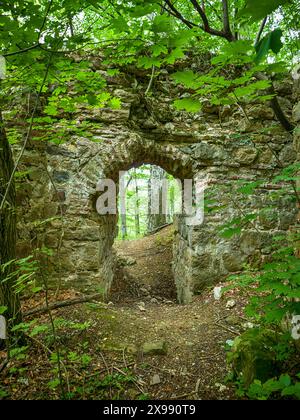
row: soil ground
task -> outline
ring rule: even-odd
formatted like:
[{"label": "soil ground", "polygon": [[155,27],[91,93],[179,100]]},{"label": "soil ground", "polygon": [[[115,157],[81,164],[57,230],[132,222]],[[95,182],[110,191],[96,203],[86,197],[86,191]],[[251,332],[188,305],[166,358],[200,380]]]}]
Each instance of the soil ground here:
[{"label": "soil ground", "polygon": [[[176,303],[176,293],[172,272],[172,226],[157,233],[138,240],[117,242],[115,246],[119,263],[116,277],[108,304],[88,303],[59,309],[52,312],[56,325],[57,341],[53,340],[52,334],[44,332],[32,336],[30,348],[24,350],[25,355],[19,359],[15,356],[5,367],[1,374],[0,397],[11,399],[49,399],[62,398],[60,387],[54,379],[58,377],[55,350],[60,349],[62,376],[66,393],[63,397],[73,399],[163,399],[234,399],[234,391],[224,380],[229,371],[226,362],[225,341],[236,337],[242,330],[245,298],[232,291],[220,300],[214,300],[212,288],[206,290],[200,295],[195,296],[191,304],[183,306]],[[45,295],[41,293],[23,300],[24,310],[44,304]],[[61,292],[58,297],[50,296],[52,301],[79,296],[76,291]],[[49,325],[48,314],[38,317],[38,324]],[[233,308],[225,307],[229,299],[234,300]],[[7,353],[0,351],[0,356],[5,359]]]}]

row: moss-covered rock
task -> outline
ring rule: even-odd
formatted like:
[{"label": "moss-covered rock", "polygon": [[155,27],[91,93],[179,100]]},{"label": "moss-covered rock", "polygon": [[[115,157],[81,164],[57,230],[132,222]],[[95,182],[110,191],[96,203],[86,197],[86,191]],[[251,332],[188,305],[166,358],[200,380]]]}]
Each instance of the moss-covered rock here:
[{"label": "moss-covered rock", "polygon": [[152,342],[144,343],[142,347],[142,351],[144,355],[166,355],[167,353],[167,343],[164,341],[161,341],[157,342]]},{"label": "moss-covered rock", "polygon": [[278,370],[277,363],[275,359],[275,354],[274,347],[276,344],[276,336],[274,332],[270,330],[263,330],[257,328],[248,330],[235,339],[232,349],[228,356],[228,360],[231,364],[237,376],[241,378],[245,387],[249,387],[255,378],[263,382],[271,377],[276,376]]}]

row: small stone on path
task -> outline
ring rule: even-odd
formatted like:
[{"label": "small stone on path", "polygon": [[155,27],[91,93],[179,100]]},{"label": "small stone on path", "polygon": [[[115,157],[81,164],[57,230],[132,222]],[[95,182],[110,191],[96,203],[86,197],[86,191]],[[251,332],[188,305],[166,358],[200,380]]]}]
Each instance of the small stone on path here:
[{"label": "small stone on path", "polygon": [[156,385],[160,383],[161,382],[160,377],[158,374],[154,374],[156,375],[153,375],[152,379],[151,377],[150,385]]},{"label": "small stone on path", "polygon": [[231,299],[227,301],[226,306],[227,309],[230,309],[236,306],[236,304],[235,300]]}]

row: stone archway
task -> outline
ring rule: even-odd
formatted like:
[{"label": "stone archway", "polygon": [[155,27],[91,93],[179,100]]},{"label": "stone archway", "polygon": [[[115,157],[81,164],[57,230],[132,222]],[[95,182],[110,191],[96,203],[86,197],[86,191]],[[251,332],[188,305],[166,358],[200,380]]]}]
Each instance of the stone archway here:
[{"label": "stone archway", "polygon": [[[134,141],[130,140],[117,145],[113,144],[110,150],[105,153],[106,159],[101,158],[104,155],[95,156],[93,160],[88,162],[85,168],[86,173],[91,173],[99,156],[101,167],[101,177],[111,179],[117,183],[119,178],[119,172],[125,171],[143,164],[151,164],[159,166],[176,178],[181,179],[192,179],[196,172],[193,166],[194,162],[189,155],[182,152],[174,146],[169,144],[163,144],[153,141],[146,141],[141,138],[136,137]],[[113,280],[115,265],[114,256],[112,250],[113,243],[116,235],[117,217],[113,215],[99,215],[95,213],[95,201],[97,196],[94,189],[90,197],[90,201],[92,209],[92,219],[99,222],[100,236],[100,243],[99,276],[104,289],[108,295]],[[189,301],[192,295],[192,284],[186,282],[182,282],[184,263],[180,268],[180,275],[176,275],[176,268],[178,264],[174,264],[174,275],[179,302],[185,302]],[[176,225],[179,229],[184,219],[179,217],[176,221]],[[178,256],[173,259],[178,263]],[[189,270],[187,265],[184,271]],[[175,255],[177,251],[175,247],[174,251]]]},{"label": "stone archway", "polygon": [[[181,144],[152,140],[134,132],[127,141],[113,141],[105,147],[105,151],[100,145],[100,150],[80,168],[81,183],[92,186],[88,192],[89,198],[89,211],[88,218],[98,225],[99,231],[99,267],[97,277],[106,293],[108,293],[113,279],[114,271],[114,259],[111,251],[116,232],[116,217],[112,215],[106,216],[98,216],[95,211],[95,186],[100,177],[110,178],[117,182],[119,172],[147,163],[160,166],[175,177],[181,179],[210,175],[210,188],[215,188],[217,198],[220,202],[220,210],[217,214],[208,214],[202,226],[191,227],[186,225],[184,217],[177,217],[175,221],[175,233],[173,267],[178,299],[179,303],[187,303],[191,301],[193,293],[231,273],[241,270],[249,258],[260,260],[271,241],[274,231],[282,229],[277,218],[272,222],[262,220],[262,225],[255,227],[250,226],[238,237],[224,239],[218,235],[218,230],[221,225],[239,213],[239,209],[231,198],[233,185],[239,177],[236,173],[236,164],[229,160],[227,164],[221,164],[217,159],[222,158],[225,152],[218,146],[203,142],[198,144],[194,155],[185,152]],[[246,211],[265,206],[267,200],[268,190],[262,189],[249,198],[242,205]],[[243,166],[239,170],[241,179],[254,180],[262,173],[254,169]],[[293,220],[293,213],[289,220]],[[98,180],[94,174],[98,174]],[[225,209],[221,204],[225,204]],[[284,209],[284,213],[289,210]]]},{"label": "stone archway", "polygon": [[[42,144],[40,153],[32,149],[25,150],[23,170],[30,172],[18,197],[19,227],[18,256],[30,255],[33,246],[53,248],[55,256],[48,259],[46,269],[50,283],[58,283],[86,291],[101,288],[104,294],[109,291],[114,271],[114,258],[111,251],[115,233],[116,219],[114,215],[102,217],[97,214],[95,207],[97,182],[102,178],[117,179],[119,170],[127,170],[142,163],[157,164],[178,179],[209,176],[209,192],[214,190],[216,212],[208,211],[203,224],[192,228],[186,226],[185,219],[179,216],[175,222],[174,257],[174,270],[178,299],[182,303],[190,302],[193,294],[221,279],[230,273],[242,270],[244,263],[253,262],[257,263],[268,256],[268,248],[276,232],[285,233],[294,222],[297,210],[294,203],[283,200],[276,202],[274,214],[261,214],[256,222],[245,227],[237,238],[221,238],[218,233],[219,227],[242,212],[258,211],[268,205],[276,188],[269,181],[280,169],[276,155],[285,166],[296,160],[291,136],[282,131],[271,115],[267,114],[267,122],[261,120],[261,114],[265,109],[260,104],[246,110],[251,123],[238,113],[231,111],[223,117],[222,125],[219,116],[210,110],[193,114],[175,111],[170,105],[174,98],[168,96],[157,98],[156,107],[157,120],[155,124],[146,124],[149,112],[143,108],[140,99],[134,88],[129,87],[124,90],[113,87],[115,95],[122,99],[122,107],[118,110],[98,109],[80,110],[77,121],[92,121],[92,141],[74,135],[69,142],[60,145]],[[247,197],[232,193],[237,180],[248,182],[269,180]],[[275,151],[275,157],[270,148],[270,144]],[[53,181],[45,171],[46,166]],[[265,130],[272,123],[273,129]],[[56,187],[54,191],[52,180]]]}]

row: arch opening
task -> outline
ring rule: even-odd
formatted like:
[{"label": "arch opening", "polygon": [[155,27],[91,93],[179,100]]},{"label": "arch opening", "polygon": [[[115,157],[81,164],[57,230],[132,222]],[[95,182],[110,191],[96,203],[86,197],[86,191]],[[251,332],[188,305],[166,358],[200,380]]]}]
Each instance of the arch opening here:
[{"label": "arch opening", "polygon": [[158,166],[146,164],[138,166],[134,166],[127,171],[120,173],[118,189],[118,227],[113,249],[116,253],[116,267],[111,289],[111,299],[129,299],[136,298],[154,302],[170,300],[176,300],[176,289],[173,268],[173,246],[174,228],[173,224],[174,218],[180,210],[181,194],[180,186],[174,177]]},{"label": "arch opening", "polygon": [[[152,253],[157,254],[159,247],[163,257],[163,248],[165,248],[168,270],[162,270],[161,274],[166,280],[158,283],[160,287],[156,288],[156,292],[167,299],[177,299],[181,303],[187,303],[192,294],[190,284],[184,284],[184,288],[187,292],[182,293],[182,281],[180,286],[177,281],[176,268],[174,262],[178,262],[177,250],[173,247],[173,240],[184,222],[183,218],[176,211],[176,203],[168,202],[166,215],[154,215],[148,218],[148,208],[145,212],[144,228],[142,228],[142,220],[139,220],[140,228],[136,227],[138,223],[136,215],[131,215],[131,232],[124,233],[124,225],[122,230],[122,215],[120,215],[120,174],[128,174],[124,182],[128,184],[128,176],[134,178],[132,174],[140,173],[141,169],[150,172],[152,167],[163,175],[167,181],[171,181],[172,186],[167,195],[175,192],[176,180],[193,179],[194,168],[191,158],[173,146],[152,142],[139,143],[135,142],[121,145],[117,150],[113,149],[109,160],[103,169],[103,177],[113,180],[117,187],[117,191],[119,211],[117,215],[100,215],[100,235],[103,242],[101,246],[100,257],[100,275],[104,284],[106,294],[112,299],[112,294],[123,275],[120,271],[120,262],[114,244],[120,239],[133,239],[134,236],[141,237],[146,233],[156,228],[155,223],[162,225],[167,225],[165,230],[154,232],[153,240],[148,240],[154,245]],[[183,271],[187,271],[183,263],[180,268],[180,276],[182,279]],[[148,200],[142,199],[144,210],[148,207]],[[144,195],[148,195],[148,187],[144,186]],[[150,219],[154,224],[153,229],[149,229]],[[153,268],[158,279],[160,275],[159,271]],[[132,230],[141,230],[136,234],[132,235]],[[146,265],[151,266],[151,257]],[[189,297],[187,299],[183,298],[186,293]],[[136,188],[134,180],[131,185]],[[177,203],[182,200],[178,197]],[[155,264],[152,257],[152,266]],[[139,263],[135,266],[138,270]]]}]

